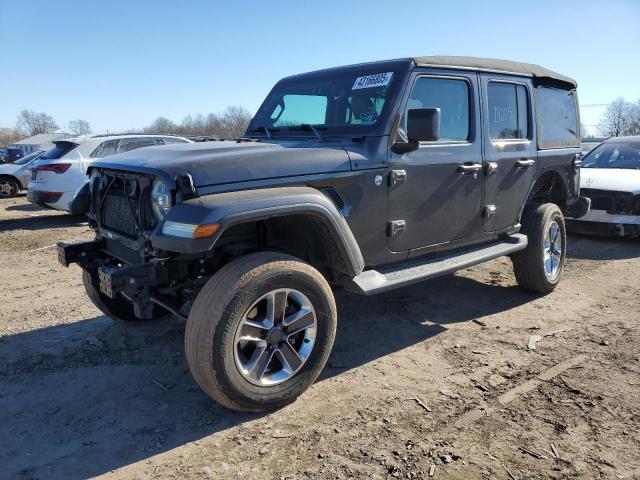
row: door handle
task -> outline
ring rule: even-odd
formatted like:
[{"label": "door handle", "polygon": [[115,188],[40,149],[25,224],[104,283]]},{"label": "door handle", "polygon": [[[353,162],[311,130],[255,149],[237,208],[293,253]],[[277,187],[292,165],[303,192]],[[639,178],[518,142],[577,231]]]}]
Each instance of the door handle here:
[{"label": "door handle", "polygon": [[535,160],[531,159],[521,159],[516,162],[516,166],[519,168],[527,168],[536,164]]},{"label": "door handle", "polygon": [[457,170],[458,172],[463,174],[477,172],[481,170],[483,165],[479,164],[462,164],[458,166]]},{"label": "door handle", "polygon": [[485,171],[487,175],[490,175],[497,171],[498,165],[498,163],[496,162],[488,162],[486,163],[485,164]]}]

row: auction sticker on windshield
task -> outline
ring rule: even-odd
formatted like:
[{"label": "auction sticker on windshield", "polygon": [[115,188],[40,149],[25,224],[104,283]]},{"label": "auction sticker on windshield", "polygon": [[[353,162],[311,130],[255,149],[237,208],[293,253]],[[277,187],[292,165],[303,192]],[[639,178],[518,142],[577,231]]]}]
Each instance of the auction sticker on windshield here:
[{"label": "auction sticker on windshield", "polygon": [[385,72],[387,73],[382,73],[364,76],[356,78],[352,90],[375,87],[384,86],[388,85],[390,83],[393,73],[394,72]]}]

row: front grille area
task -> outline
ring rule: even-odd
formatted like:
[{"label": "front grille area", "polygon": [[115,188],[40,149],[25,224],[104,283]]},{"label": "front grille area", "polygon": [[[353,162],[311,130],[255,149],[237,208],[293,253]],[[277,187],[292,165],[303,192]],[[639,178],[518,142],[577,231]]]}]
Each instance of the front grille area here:
[{"label": "front grille area", "polygon": [[136,224],[133,212],[135,205],[130,204],[131,200],[127,199],[123,194],[113,193],[110,192],[105,199],[102,211],[102,223],[104,227],[129,236],[136,236]]},{"label": "front grille area", "polygon": [[591,199],[591,210],[604,210],[611,214],[634,215],[640,215],[640,195],[635,195],[631,193],[625,192],[603,190],[591,189],[581,189],[580,195]]},{"label": "front grille area", "polygon": [[129,264],[138,264],[142,262],[142,258],[138,250],[134,250],[128,247],[119,241],[106,238],[104,241],[104,247],[107,252],[119,259]]}]

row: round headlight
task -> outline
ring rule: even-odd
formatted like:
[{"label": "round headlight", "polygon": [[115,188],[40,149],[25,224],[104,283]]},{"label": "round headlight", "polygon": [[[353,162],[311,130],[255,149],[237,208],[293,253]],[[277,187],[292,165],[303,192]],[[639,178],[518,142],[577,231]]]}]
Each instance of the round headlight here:
[{"label": "round headlight", "polygon": [[172,197],[169,189],[160,179],[156,179],[153,184],[151,194],[151,198],[152,210],[158,221],[163,220],[166,216],[172,205]]}]

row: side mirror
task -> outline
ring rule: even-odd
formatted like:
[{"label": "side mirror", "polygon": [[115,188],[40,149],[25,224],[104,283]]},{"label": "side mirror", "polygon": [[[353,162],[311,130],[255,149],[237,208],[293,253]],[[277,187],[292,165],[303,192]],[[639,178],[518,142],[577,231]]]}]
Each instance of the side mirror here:
[{"label": "side mirror", "polygon": [[397,153],[402,154],[417,150],[421,141],[435,141],[439,139],[440,121],[440,108],[416,108],[414,109],[409,109],[407,113],[407,130],[408,142],[397,142],[392,145],[392,150]]},{"label": "side mirror", "polygon": [[431,141],[435,141],[439,140],[440,120],[441,112],[439,108],[418,108],[408,110],[407,117],[407,134],[410,142]]}]

